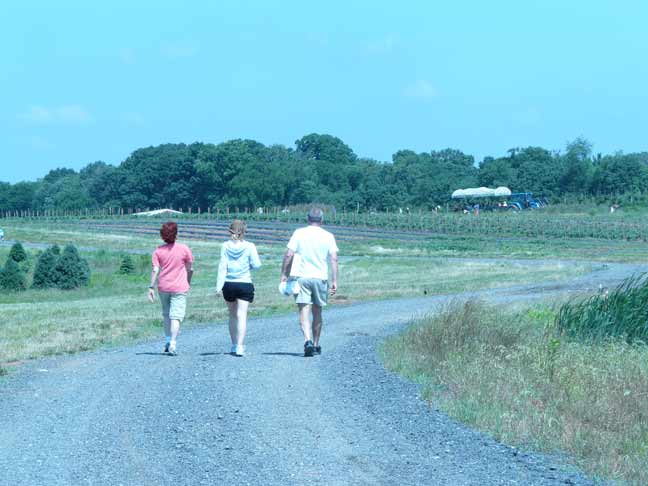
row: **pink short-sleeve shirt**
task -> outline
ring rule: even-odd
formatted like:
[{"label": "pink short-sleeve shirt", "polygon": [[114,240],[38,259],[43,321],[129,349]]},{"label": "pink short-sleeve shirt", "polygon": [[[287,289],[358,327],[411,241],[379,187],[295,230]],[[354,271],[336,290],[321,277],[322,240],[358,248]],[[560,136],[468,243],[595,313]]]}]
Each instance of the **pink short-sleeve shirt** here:
[{"label": "pink short-sleeve shirt", "polygon": [[187,280],[187,275],[186,264],[194,261],[191,250],[186,245],[179,243],[160,245],[153,254],[152,259],[153,267],[159,267],[160,271],[158,281],[158,290],[165,292],[176,293],[188,292],[190,286]]}]

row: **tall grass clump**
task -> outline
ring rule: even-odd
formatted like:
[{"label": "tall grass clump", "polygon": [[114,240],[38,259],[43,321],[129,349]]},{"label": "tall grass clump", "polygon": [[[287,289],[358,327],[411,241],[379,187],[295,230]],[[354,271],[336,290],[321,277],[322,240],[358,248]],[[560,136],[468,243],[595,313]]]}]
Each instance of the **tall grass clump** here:
[{"label": "tall grass clump", "polygon": [[600,342],[565,339],[553,331],[557,312],[546,306],[514,310],[500,306],[488,306],[475,301],[448,306],[439,313],[414,323],[402,334],[389,339],[381,349],[387,367],[422,384],[424,396],[452,417],[473,427],[486,431],[503,442],[537,450],[566,453],[590,474],[639,485],[648,484],[648,347],[639,343],[628,343],[624,338],[609,338]]},{"label": "tall grass clump", "polygon": [[556,329],[560,334],[573,339],[581,339],[598,341],[612,337],[619,337],[624,339],[629,343],[637,341],[648,343],[648,278],[646,274],[639,274],[628,278],[610,292],[602,292],[585,299],[569,301],[560,307],[556,320]]}]

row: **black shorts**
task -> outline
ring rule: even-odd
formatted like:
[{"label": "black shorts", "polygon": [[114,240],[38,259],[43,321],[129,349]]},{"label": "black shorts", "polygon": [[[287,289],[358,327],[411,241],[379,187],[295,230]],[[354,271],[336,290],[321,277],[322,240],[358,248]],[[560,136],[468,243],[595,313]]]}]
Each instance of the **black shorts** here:
[{"label": "black shorts", "polygon": [[229,302],[233,302],[239,299],[252,303],[254,299],[254,295],[255,289],[253,283],[233,282],[225,282],[222,291],[224,299]]}]

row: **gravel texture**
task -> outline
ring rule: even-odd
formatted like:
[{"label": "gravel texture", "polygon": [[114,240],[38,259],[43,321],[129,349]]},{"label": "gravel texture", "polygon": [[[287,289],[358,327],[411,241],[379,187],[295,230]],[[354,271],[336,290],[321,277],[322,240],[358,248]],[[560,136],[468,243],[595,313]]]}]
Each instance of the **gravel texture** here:
[{"label": "gravel texture", "polygon": [[[225,325],[207,326],[184,331],[180,337],[177,357],[163,356],[161,341],[25,363],[0,381],[0,412],[4,421],[0,433],[0,485],[210,485],[219,484],[264,485],[510,485],[586,485],[595,483],[557,458],[525,452],[499,443],[448,418],[420,399],[418,387],[383,369],[375,350],[384,337],[397,331],[419,313],[432,312],[453,296],[438,296],[333,307],[326,310],[322,356],[304,359],[296,315],[250,321],[246,358],[229,356],[229,339]],[[599,266],[592,274],[567,284],[516,288],[459,295],[501,302],[546,298],[558,292],[613,285],[626,275],[646,268],[632,265]]]}]

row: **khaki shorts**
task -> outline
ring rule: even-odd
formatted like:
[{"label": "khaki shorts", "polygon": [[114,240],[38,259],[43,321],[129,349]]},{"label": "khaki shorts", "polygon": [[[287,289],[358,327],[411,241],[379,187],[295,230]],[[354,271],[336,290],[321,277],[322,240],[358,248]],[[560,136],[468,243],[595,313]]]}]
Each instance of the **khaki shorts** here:
[{"label": "khaki shorts", "polygon": [[159,295],[162,306],[162,311],[164,319],[178,320],[180,321],[184,320],[186,309],[186,301],[187,293],[175,293],[159,291]]},{"label": "khaki shorts", "polygon": [[300,286],[300,292],[295,297],[296,304],[314,304],[320,306],[326,306],[328,301],[328,282],[325,280],[301,277],[297,279]]}]

